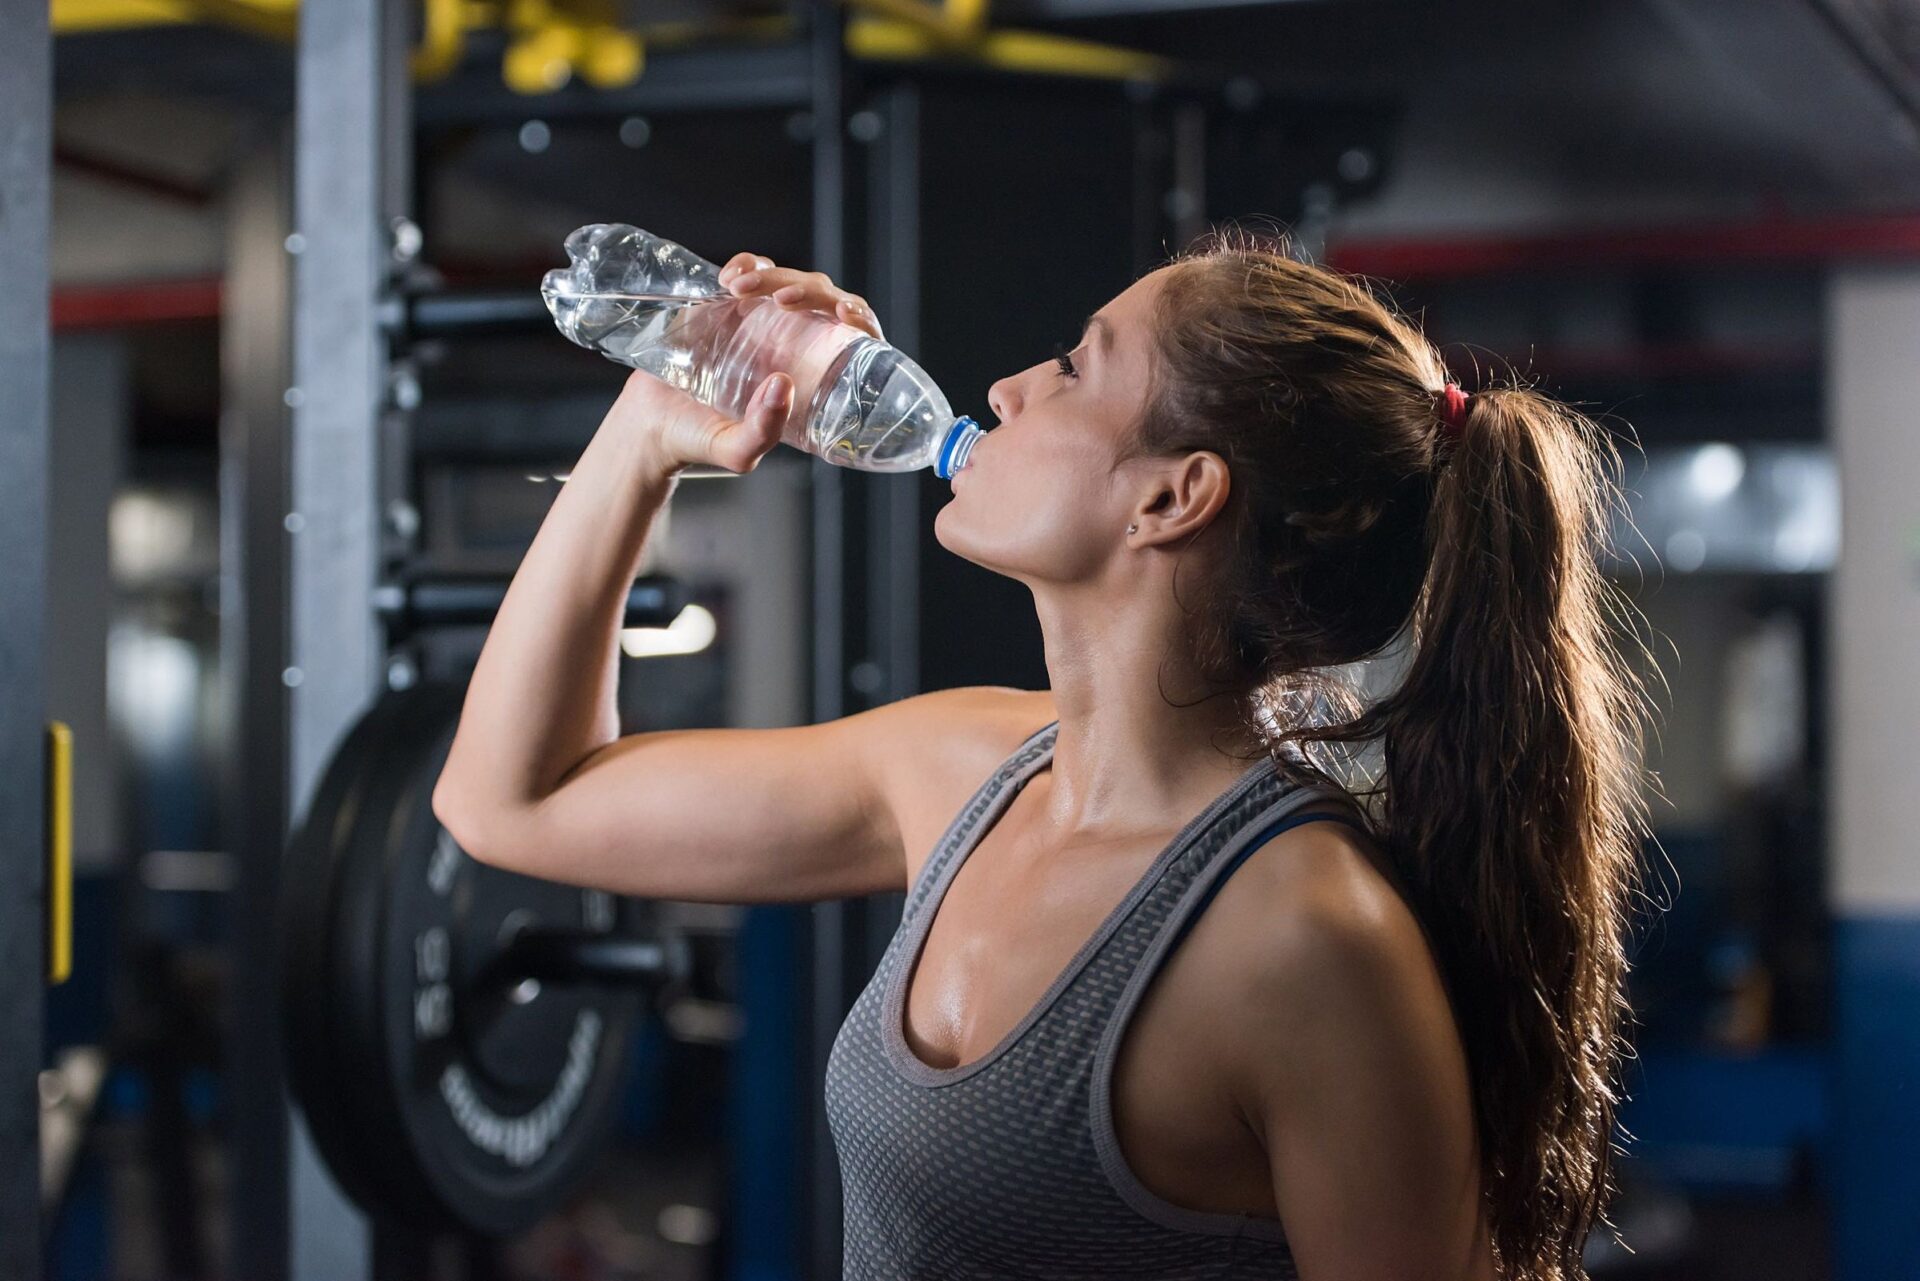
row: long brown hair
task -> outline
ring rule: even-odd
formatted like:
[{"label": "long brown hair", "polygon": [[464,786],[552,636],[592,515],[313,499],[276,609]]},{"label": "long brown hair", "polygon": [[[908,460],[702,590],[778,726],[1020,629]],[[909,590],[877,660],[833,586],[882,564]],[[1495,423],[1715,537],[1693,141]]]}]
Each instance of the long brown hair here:
[{"label": "long brown hair", "polygon": [[[1484,1196],[1502,1277],[1546,1281],[1582,1279],[1581,1249],[1610,1197],[1631,908],[1646,822],[1641,750],[1647,703],[1623,652],[1632,611],[1604,575],[1601,556],[1619,497],[1619,455],[1606,431],[1575,410],[1516,381],[1474,390],[1458,431],[1443,424],[1440,396],[1448,376],[1437,349],[1366,281],[1295,260],[1282,239],[1231,227],[1210,233],[1171,261],[1158,305],[1152,390],[1136,430],[1141,453],[1213,450],[1227,462],[1233,483],[1223,513],[1234,554],[1218,558],[1191,611],[1196,662],[1288,770],[1340,781],[1371,807],[1385,848],[1434,947],[1470,1062]],[[1367,704],[1344,694],[1330,672],[1398,647],[1407,658],[1398,686]],[[1377,765],[1357,781],[1352,767],[1371,753]]]}]

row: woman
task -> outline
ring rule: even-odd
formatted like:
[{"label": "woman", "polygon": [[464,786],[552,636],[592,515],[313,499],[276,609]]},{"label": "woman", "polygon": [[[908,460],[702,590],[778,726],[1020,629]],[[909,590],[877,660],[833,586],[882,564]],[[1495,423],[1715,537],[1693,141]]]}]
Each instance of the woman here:
[{"label": "woman", "polygon": [[[1303,1277],[1311,1281],[1573,1279],[1608,1188],[1627,921],[1640,821],[1639,698],[1613,642],[1596,554],[1607,528],[1610,448],[1588,420],[1521,386],[1461,393],[1419,332],[1359,284],[1238,231],[1216,234],[1133,284],[1093,315],[1078,346],[992,385],[997,427],[980,442],[933,525],[943,547],[1029,586],[1043,627],[1051,688],[941,690],[816,726],[618,734],[614,701],[617,619],[653,518],[690,462],[746,473],[779,440],[792,380],[772,375],[744,419],[732,422],[644,374],[631,377],[532,542],[480,658],[434,808],[474,857],[542,876],[656,898],[758,903],[912,890],[899,932],[835,1041],[826,1092],[846,1192],[847,1277]],[[866,305],[825,278],[742,253],[723,269],[731,292],[831,312],[878,335]],[[1326,671],[1379,652],[1404,633],[1413,639],[1403,680],[1362,712],[1328,685]],[[1348,784],[1367,743],[1380,746],[1375,787]]]}]

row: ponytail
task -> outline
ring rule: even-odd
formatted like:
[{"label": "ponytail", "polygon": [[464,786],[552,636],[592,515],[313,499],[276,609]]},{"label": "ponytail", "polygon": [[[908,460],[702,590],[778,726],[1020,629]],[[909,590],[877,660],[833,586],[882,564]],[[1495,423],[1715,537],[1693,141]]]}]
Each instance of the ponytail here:
[{"label": "ponytail", "polygon": [[1438,462],[1428,519],[1428,571],[1413,608],[1411,661],[1397,689],[1347,724],[1305,730],[1302,740],[1378,740],[1382,749],[1384,839],[1436,949],[1469,1057],[1496,1249],[1505,1277],[1560,1281],[1584,1277],[1580,1250],[1610,1196],[1627,965],[1626,937],[1644,819],[1637,757],[1645,702],[1617,647],[1617,594],[1601,570],[1619,457],[1602,431],[1587,419],[1525,388],[1477,392]]}]

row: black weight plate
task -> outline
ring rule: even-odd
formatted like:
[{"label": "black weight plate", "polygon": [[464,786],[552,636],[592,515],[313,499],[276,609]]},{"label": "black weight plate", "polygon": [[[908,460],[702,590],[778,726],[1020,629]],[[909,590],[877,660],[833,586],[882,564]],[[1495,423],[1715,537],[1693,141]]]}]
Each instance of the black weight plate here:
[{"label": "black weight plate", "polygon": [[608,1134],[641,996],[631,989],[523,984],[514,992],[474,984],[517,923],[641,932],[652,922],[645,904],[501,871],[469,859],[434,820],[429,799],[450,741],[459,703],[458,692],[424,687],[382,701],[377,739],[348,741],[361,757],[350,770],[351,819],[336,821],[328,911],[303,917],[310,934],[320,917],[327,990],[317,1002],[329,1033],[305,1075],[325,1079],[308,1114],[314,1128],[339,1127],[320,1147],[350,1193],[369,1213],[498,1235],[523,1230],[563,1200]]},{"label": "black weight plate", "polygon": [[307,819],[295,830],[283,868],[280,925],[285,1052],[290,1086],[319,1149],[347,1193],[363,1206],[371,1204],[375,1193],[364,1172],[375,1164],[354,1144],[358,1132],[354,1120],[359,1092],[341,1064],[331,1006],[336,999],[332,941],[336,932],[337,885],[369,786],[382,764],[381,746],[392,731],[401,708],[387,700],[375,705],[351,730],[327,768],[309,806]]},{"label": "black weight plate", "polygon": [[[397,1222],[442,1226],[449,1220],[445,1212],[422,1201],[416,1190],[420,1160],[408,1147],[396,1097],[383,1080],[385,1057],[380,1043],[379,937],[391,864],[405,852],[389,849],[395,807],[403,791],[410,750],[418,767],[420,720],[439,713],[414,691],[384,699],[393,709],[383,737],[371,747],[363,802],[343,842],[333,889],[327,945],[328,996],[325,1006],[337,1074],[351,1102],[346,1120],[351,1130],[343,1145],[361,1165],[343,1184],[370,1215]],[[362,1185],[372,1190],[365,1197],[355,1190]]]}]

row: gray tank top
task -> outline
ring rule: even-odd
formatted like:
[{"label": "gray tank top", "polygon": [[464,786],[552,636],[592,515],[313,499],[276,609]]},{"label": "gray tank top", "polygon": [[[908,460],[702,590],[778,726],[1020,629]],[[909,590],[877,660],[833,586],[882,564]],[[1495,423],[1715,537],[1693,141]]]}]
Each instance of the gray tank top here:
[{"label": "gray tank top", "polygon": [[1140,1183],[1122,1158],[1109,1103],[1119,1038],[1151,978],[1231,870],[1297,808],[1333,794],[1292,785],[1267,760],[1258,761],[1177,834],[1020,1023],[984,1057],[946,1070],[928,1066],[914,1054],[904,1039],[906,980],[945,892],[965,859],[1025,783],[1050,761],[1058,722],[1033,735],[982,785],[943,836],[908,892],[900,926],[835,1038],[825,1079],[827,1113],[843,1177],[845,1281],[942,1281],[979,1278],[1109,1279],[1297,1278],[1284,1232],[1277,1218],[1201,1211],[1166,1202]]}]

